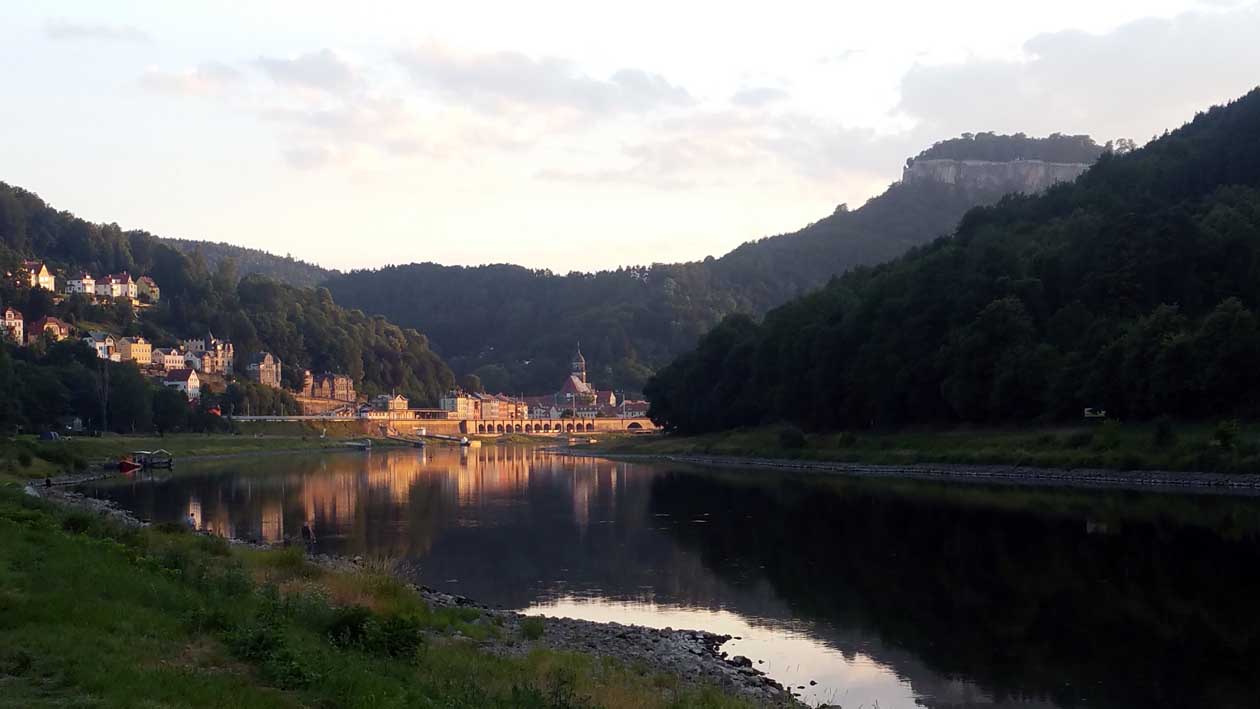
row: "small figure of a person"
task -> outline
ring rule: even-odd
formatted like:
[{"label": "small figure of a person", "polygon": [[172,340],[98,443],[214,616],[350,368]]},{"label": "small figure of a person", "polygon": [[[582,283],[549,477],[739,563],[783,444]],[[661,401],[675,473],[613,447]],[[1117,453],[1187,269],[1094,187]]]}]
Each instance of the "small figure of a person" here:
[{"label": "small figure of a person", "polygon": [[46,476],[44,483],[44,487],[47,488],[51,488],[52,486],[52,481],[50,476]]},{"label": "small figure of a person", "polygon": [[195,517],[193,513],[189,512],[185,520],[185,524],[188,529],[195,531],[197,528],[197,522]]},{"label": "small figure of a person", "polygon": [[315,541],[315,536],[311,526],[310,526],[309,522],[304,522],[301,531],[302,538],[304,543],[308,549],[312,547]]}]

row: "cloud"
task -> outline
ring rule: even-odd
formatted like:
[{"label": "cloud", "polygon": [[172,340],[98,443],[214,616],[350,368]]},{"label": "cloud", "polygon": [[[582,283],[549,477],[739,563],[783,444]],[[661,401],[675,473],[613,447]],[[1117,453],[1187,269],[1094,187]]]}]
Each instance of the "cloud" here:
[{"label": "cloud", "polygon": [[447,97],[485,110],[498,111],[518,107],[565,109],[594,114],[641,113],[660,108],[689,106],[695,101],[684,88],[672,84],[662,76],[637,69],[621,69],[607,79],[595,78],[583,73],[571,62],[556,57],[533,58],[520,53],[507,51],[487,54],[459,53],[434,44],[417,47],[398,53],[396,59],[418,85]]},{"label": "cloud", "polygon": [[668,189],[681,188],[742,176],[771,174],[823,183],[836,181],[847,175],[871,176],[886,173],[890,166],[897,166],[912,147],[906,136],[880,136],[865,128],[845,128],[813,115],[791,112],[772,115],[733,110],[694,111],[659,123],[635,141],[622,146],[619,153],[602,161],[618,165],[609,169],[602,164],[591,169],[547,168],[535,174],[540,179],[595,184],[621,183],[644,184]]},{"label": "cloud", "polygon": [[326,146],[312,145],[287,148],[282,151],[283,158],[291,166],[302,170],[315,169],[328,165],[333,159],[332,152]]},{"label": "cloud", "polygon": [[1260,63],[1260,5],[1225,11],[1188,13],[1168,19],[1144,19],[1100,35],[1069,31],[1038,35],[1024,44],[1024,59],[1013,61],[974,60],[958,64],[914,67],[902,80],[899,110],[919,121],[933,136],[946,137],[969,131],[1089,133],[1101,140],[1116,137],[1144,139],[1189,120],[1196,111],[1248,92],[1259,80],[1254,70]]},{"label": "cloud", "polygon": [[44,36],[54,40],[81,41],[79,40],[132,43],[146,43],[151,41],[150,35],[135,27],[126,25],[114,25],[57,18],[46,22],[44,28]]},{"label": "cloud", "polygon": [[303,54],[291,59],[261,57],[257,60],[257,64],[269,78],[279,84],[332,92],[339,92],[354,88],[362,82],[354,68],[332,50],[326,48],[318,51]]},{"label": "cloud", "polygon": [[731,102],[740,106],[752,108],[760,107],[775,102],[785,100],[790,96],[787,92],[781,89],[770,87],[756,87],[739,90],[731,98]]},{"label": "cloud", "polygon": [[143,88],[158,93],[207,96],[219,93],[243,81],[244,75],[238,70],[228,65],[216,62],[207,62],[192,70],[180,72],[169,72],[150,68],[142,74],[139,81]]}]

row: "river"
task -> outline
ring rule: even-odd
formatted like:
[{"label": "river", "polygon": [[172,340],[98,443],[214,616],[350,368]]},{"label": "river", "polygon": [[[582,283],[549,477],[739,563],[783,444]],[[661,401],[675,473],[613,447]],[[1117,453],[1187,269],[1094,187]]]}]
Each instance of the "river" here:
[{"label": "river", "polygon": [[1260,508],[1256,498],[990,486],[902,480],[857,480],[828,475],[705,469],[553,455],[537,447],[488,445],[477,449],[438,448],[248,457],[180,463],[177,470],[93,482],[82,487],[151,521],[179,521],[192,514],[199,527],[227,536],[272,542],[297,537],[304,520],[312,524],[321,553],[403,558],[419,568],[418,582],[493,605],[535,613],[663,627],[703,629],[738,636],[722,649],[746,656],[809,703],[887,709],[914,707],[1252,707],[1260,705]]}]

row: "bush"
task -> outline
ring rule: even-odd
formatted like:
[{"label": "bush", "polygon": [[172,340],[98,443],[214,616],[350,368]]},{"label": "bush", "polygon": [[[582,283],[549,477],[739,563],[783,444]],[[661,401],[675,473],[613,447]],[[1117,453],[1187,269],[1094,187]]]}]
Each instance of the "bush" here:
[{"label": "bush", "polygon": [[23,450],[18,453],[17,458],[20,465],[24,468],[29,468],[33,463],[33,457],[30,452]]},{"label": "bush", "polygon": [[523,620],[521,624],[521,630],[523,637],[529,640],[536,640],[542,637],[545,631],[545,624],[542,618],[534,617],[530,617]]},{"label": "bush", "polygon": [[778,443],[781,448],[788,449],[800,449],[805,447],[806,442],[805,434],[798,428],[794,426],[784,426],[778,433]]},{"label": "bush", "polygon": [[1236,443],[1240,430],[1240,426],[1238,420],[1224,420],[1217,423],[1212,439],[1214,443],[1224,450],[1232,450]]},{"label": "bush", "polygon": [[838,434],[835,438],[835,445],[840,448],[851,448],[857,444],[857,437],[854,433],[845,431]]},{"label": "bush", "polygon": [[373,615],[369,608],[361,606],[348,606],[336,609],[332,621],[326,629],[326,635],[332,644],[344,647],[351,646],[362,646],[368,634],[367,625]]},{"label": "bush", "polygon": [[71,512],[62,519],[61,526],[64,531],[74,534],[83,534],[89,531],[94,525],[95,521],[92,516],[84,512]]},{"label": "bush", "polygon": [[422,645],[423,640],[420,623],[414,618],[394,615],[382,618],[377,616],[370,610],[361,606],[350,606],[336,610],[325,632],[330,642],[341,647],[351,647],[374,654],[398,658],[414,657]]},{"label": "bush", "polygon": [[1067,436],[1066,443],[1068,447],[1078,449],[1088,447],[1093,443],[1093,433],[1089,431],[1079,431]]},{"label": "bush", "polygon": [[155,523],[152,527],[153,530],[162,534],[183,534],[191,532],[185,523],[179,522],[168,522]]},{"label": "bush", "polygon": [[260,618],[257,622],[240,627],[228,634],[226,639],[229,647],[238,658],[258,665],[264,678],[282,689],[293,689],[308,685],[318,679],[318,674],[304,665],[299,655],[292,650],[279,627],[265,618]]},{"label": "bush", "polygon": [[393,658],[412,658],[417,654],[423,642],[423,638],[419,622],[413,618],[404,616],[390,616],[378,621],[374,619],[368,626],[368,633],[366,648],[369,652]]},{"label": "bush", "polygon": [[1172,422],[1170,418],[1166,416],[1161,416],[1156,421],[1152,436],[1154,445],[1161,448],[1173,445],[1176,441],[1176,433],[1173,428]]}]

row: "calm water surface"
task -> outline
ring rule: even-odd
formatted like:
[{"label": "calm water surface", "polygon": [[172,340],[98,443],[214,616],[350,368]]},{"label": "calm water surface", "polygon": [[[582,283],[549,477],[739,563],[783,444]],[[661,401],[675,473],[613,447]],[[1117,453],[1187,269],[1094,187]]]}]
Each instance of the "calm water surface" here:
[{"label": "calm water surface", "polygon": [[808,700],[857,707],[1260,707],[1260,501],[1250,498],[958,486],[906,481],[861,481],[777,472],[720,471],[553,456],[537,448],[491,445],[476,450],[445,448],[246,458],[181,464],[177,473],[99,482],[85,488],[154,521],[179,521],[191,513],[201,527],[228,536],[274,541],[297,537],[304,519],[312,522],[321,552],[405,557],[419,566],[421,583],[526,612],[665,627],[699,628],[739,636],[723,649],[761,661],[758,666]]}]

